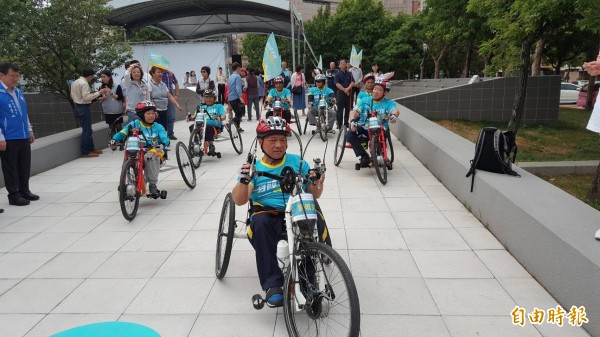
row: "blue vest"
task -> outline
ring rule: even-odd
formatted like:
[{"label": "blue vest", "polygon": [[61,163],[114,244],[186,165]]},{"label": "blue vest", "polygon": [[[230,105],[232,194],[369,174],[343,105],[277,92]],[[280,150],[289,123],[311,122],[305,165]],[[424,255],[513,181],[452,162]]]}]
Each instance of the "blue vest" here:
[{"label": "blue vest", "polygon": [[20,104],[21,112],[18,108],[9,92],[0,84],[0,128],[6,140],[18,140],[29,139],[29,129],[27,107],[23,94],[18,88],[15,88],[15,92]]}]

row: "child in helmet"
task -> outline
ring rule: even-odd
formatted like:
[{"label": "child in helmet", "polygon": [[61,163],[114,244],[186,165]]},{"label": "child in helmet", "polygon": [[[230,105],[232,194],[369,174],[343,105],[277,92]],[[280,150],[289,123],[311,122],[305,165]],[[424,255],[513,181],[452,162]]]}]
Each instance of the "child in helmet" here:
[{"label": "child in helmet", "polygon": [[326,100],[329,108],[328,111],[328,115],[327,128],[335,134],[335,130],[333,130],[333,125],[336,120],[336,113],[333,109],[335,102],[334,93],[332,89],[328,88],[325,84],[326,80],[326,76],[318,73],[315,77],[315,86],[311,88],[308,93],[309,111],[308,117],[310,125],[316,125],[316,117],[318,113],[317,111],[319,103],[320,98],[323,96]]},{"label": "child in helmet", "polygon": [[363,97],[351,113],[351,132],[347,132],[346,141],[351,144],[356,156],[361,158],[360,161],[362,167],[368,167],[371,161],[370,157],[360,143],[361,138],[367,138],[368,131],[364,124],[368,118],[371,111],[376,111],[378,119],[383,123],[384,128],[388,133],[388,118],[391,123],[395,123],[396,119],[399,115],[399,111],[396,105],[392,100],[385,98],[385,94],[391,89],[391,83],[383,78],[376,78],[371,97]]},{"label": "child in helmet", "polygon": [[[289,124],[291,120],[291,114],[289,106],[291,102],[292,95],[290,90],[284,87],[284,79],[281,75],[274,78],[274,83],[275,87],[270,90],[267,97],[267,104],[271,104],[274,100],[279,99],[281,100],[283,112],[283,117]],[[272,111],[266,114],[267,118],[273,115]]]},{"label": "child in helmet", "polygon": [[[196,114],[203,110],[209,116],[206,122],[205,139],[209,147],[208,155],[216,155],[214,143],[213,145],[215,135],[221,133],[223,129],[223,121],[227,119],[227,114],[223,105],[215,103],[216,97],[214,90],[209,88],[210,89],[205,89],[203,94],[204,104],[197,106],[196,113],[192,115],[188,115],[188,121],[195,120]],[[194,123],[189,128],[191,133],[194,129]]]},{"label": "child in helmet", "polygon": [[144,172],[146,180],[149,184],[149,196],[156,198],[160,195],[157,186],[160,164],[163,160],[165,154],[164,147],[169,146],[170,142],[164,127],[155,121],[158,115],[154,103],[150,101],[143,101],[138,103],[135,109],[138,119],[131,122],[127,125],[119,132],[114,135],[110,143],[111,149],[115,151],[117,142],[120,143],[127,139],[134,129],[139,129],[139,136],[146,151],[144,157]]}]

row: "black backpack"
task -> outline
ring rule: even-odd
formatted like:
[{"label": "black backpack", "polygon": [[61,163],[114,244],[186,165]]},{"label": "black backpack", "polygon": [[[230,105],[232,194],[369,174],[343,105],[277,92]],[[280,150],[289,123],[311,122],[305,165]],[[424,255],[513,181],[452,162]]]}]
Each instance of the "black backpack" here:
[{"label": "black backpack", "polygon": [[[512,164],[515,160],[517,152],[516,139],[515,133],[511,131],[507,131],[503,132],[494,127],[486,127],[481,130],[475,147],[475,153],[474,158],[471,162],[471,166],[466,177],[472,176],[471,187],[471,192],[473,191],[473,187],[476,169],[492,172],[506,174],[520,177],[519,174],[512,170]],[[512,159],[509,157],[513,154]]]}]

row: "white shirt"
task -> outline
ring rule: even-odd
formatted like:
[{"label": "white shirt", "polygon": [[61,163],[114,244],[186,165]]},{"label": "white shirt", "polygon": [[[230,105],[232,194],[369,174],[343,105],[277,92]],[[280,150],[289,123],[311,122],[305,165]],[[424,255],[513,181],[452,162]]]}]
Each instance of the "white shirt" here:
[{"label": "white shirt", "polygon": [[[594,108],[590,117],[587,127],[588,130],[598,133],[600,133],[600,97],[598,97],[595,103]],[[589,90],[587,94],[592,94]]]}]

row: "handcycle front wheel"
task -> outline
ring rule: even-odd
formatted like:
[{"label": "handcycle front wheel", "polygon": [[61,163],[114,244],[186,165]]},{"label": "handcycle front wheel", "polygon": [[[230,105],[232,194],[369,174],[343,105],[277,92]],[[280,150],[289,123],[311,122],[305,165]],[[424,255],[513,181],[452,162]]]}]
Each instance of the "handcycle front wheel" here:
[{"label": "handcycle front wheel", "polygon": [[235,228],[235,206],[233,201],[231,192],[226,195],[223,205],[220,218],[219,225],[216,250],[215,271],[216,277],[221,280],[226,274],[231,254]]},{"label": "handcycle front wheel", "polygon": [[382,145],[379,138],[379,132],[373,134],[370,141],[371,159],[376,172],[378,178],[384,186],[387,182],[387,164],[385,161],[384,155],[382,149]]},{"label": "handcycle front wheel", "polygon": [[340,163],[342,159],[344,153],[346,142],[347,127],[342,127],[339,131],[336,143],[336,145],[334,149],[334,162],[335,166],[339,166]]},{"label": "handcycle front wheel", "polygon": [[137,185],[138,173],[135,167],[135,160],[129,159],[123,163],[118,190],[120,207],[125,220],[132,221],[136,216],[139,204],[140,195],[138,194],[136,189]]},{"label": "handcycle front wheel", "polygon": [[[300,249],[295,259],[297,266],[295,276],[291,268],[288,268],[285,278],[284,289],[284,302],[283,309],[287,329],[290,336],[337,336],[354,337],[359,336],[360,328],[360,306],[356,286],[350,271],[343,259],[334,249],[323,243],[300,243]],[[296,307],[297,299],[295,295],[297,291],[296,283],[299,283],[299,287],[306,299],[303,310],[297,311]]]},{"label": "handcycle front wheel", "polygon": [[192,190],[196,185],[196,177],[195,170],[191,161],[190,153],[187,148],[183,142],[179,141],[176,146],[176,156],[179,169],[183,179],[186,185]]},{"label": "handcycle front wheel", "polygon": [[243,142],[240,131],[239,132],[239,127],[236,123],[232,122],[229,122],[227,129],[228,132],[233,146],[236,153],[241,154],[243,151]]},{"label": "handcycle front wheel", "polygon": [[204,154],[204,147],[203,140],[204,128],[194,128],[190,136],[189,143],[189,150],[193,166],[196,170],[200,167]]},{"label": "handcycle front wheel", "polygon": [[317,125],[320,125],[319,129],[320,137],[324,143],[327,141],[327,131],[328,133],[327,127],[327,123],[325,115],[321,110],[319,113]]},{"label": "handcycle front wheel", "polygon": [[302,133],[301,122],[299,118],[298,111],[296,109],[292,109],[294,110],[294,117],[295,123],[297,126],[299,136],[300,135],[302,135]]}]

